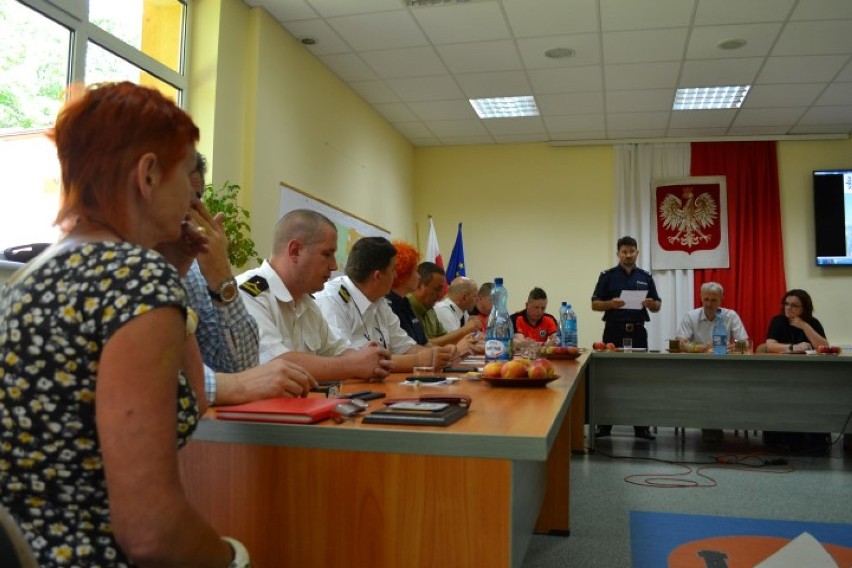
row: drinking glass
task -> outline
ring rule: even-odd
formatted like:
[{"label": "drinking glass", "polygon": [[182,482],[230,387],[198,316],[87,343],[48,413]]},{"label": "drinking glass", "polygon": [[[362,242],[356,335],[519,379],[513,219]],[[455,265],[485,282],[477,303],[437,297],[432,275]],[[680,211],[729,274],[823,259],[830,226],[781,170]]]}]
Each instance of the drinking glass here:
[{"label": "drinking glass", "polygon": [[626,352],[632,351],[633,343],[633,342],[632,338],[626,337],[624,338],[623,339],[623,350]]}]

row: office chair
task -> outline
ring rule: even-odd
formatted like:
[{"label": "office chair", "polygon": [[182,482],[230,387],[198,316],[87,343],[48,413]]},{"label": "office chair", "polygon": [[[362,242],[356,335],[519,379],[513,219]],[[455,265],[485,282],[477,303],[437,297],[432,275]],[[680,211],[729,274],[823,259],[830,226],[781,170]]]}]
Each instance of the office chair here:
[{"label": "office chair", "polygon": [[0,557],[3,561],[2,564],[3,568],[39,568],[34,555],[28,543],[25,539],[16,522],[5,508],[0,504]]}]

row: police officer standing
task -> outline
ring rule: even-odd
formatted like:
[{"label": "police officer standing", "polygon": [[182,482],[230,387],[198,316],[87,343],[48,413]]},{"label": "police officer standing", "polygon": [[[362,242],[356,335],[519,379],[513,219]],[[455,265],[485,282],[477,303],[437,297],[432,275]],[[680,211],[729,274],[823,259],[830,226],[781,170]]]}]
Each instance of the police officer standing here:
[{"label": "police officer standing", "polygon": [[[616,266],[601,272],[592,297],[592,310],[604,312],[603,319],[605,325],[602,341],[621,346],[625,338],[632,338],[632,348],[648,348],[645,322],[650,321],[649,311],[657,313],[662,305],[653,279],[650,273],[636,266],[638,251],[637,241],[628,235],[617,240],[617,255],[620,263]],[[641,309],[622,309],[626,302],[620,298],[622,290],[646,291],[648,296],[643,300]],[[651,440],[655,439],[647,426],[634,426],[635,437]],[[600,425],[595,436],[608,436],[611,431],[611,425]]]}]

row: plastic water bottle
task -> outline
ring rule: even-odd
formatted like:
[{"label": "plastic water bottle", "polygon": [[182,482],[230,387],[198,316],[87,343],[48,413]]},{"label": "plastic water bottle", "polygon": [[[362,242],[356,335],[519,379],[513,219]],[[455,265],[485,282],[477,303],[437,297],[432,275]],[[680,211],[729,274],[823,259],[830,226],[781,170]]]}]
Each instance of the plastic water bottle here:
[{"label": "plastic water bottle", "polygon": [[560,325],[562,333],[562,346],[569,346],[578,347],[578,341],[577,318],[576,314],[572,308],[571,304],[564,302],[565,308],[565,313],[561,316]]},{"label": "plastic water bottle", "polygon": [[566,325],[565,325],[567,309],[567,302],[563,301],[560,306],[559,311],[559,331],[558,336],[560,345],[567,345],[566,340]]},{"label": "plastic water bottle", "polygon": [[727,355],[727,332],[722,315],[722,309],[718,308],[713,328],[712,337],[713,353],[717,355]]},{"label": "plastic water bottle", "polygon": [[485,354],[486,361],[507,361],[512,359],[513,341],[514,332],[508,309],[508,292],[504,286],[502,276],[494,279],[494,287],[492,291],[492,307],[486,327]]}]

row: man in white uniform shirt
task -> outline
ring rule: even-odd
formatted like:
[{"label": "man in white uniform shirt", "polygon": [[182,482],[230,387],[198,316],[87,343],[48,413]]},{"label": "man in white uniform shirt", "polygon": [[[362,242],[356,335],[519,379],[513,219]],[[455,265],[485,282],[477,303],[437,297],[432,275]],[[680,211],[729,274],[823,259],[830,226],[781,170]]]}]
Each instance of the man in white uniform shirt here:
[{"label": "man in white uniform shirt", "polygon": [[[735,311],[728,309],[721,309],[721,316],[718,315],[723,296],[723,288],[718,282],[705,282],[700,289],[702,307],[691,310],[685,314],[676,334],[681,341],[690,341],[705,344],[709,347],[712,343],[713,328],[717,317],[722,317],[728,337],[729,342],[748,339],[748,335],[740,318]],[[723,439],[723,431],[719,429],[702,429],[703,440],[708,443],[720,443]]]},{"label": "man in white uniform shirt", "polygon": [[247,309],[257,322],[260,334],[260,362],[264,363],[278,357],[302,366],[317,380],[353,379],[373,380],[386,378],[391,364],[389,351],[373,340],[357,350],[344,338],[337,336],[326,323],[311,294],[320,290],[336,268],[337,232],[333,223],[323,215],[311,210],[293,210],[276,223],[272,255],[259,268],[247,271],[237,278]]},{"label": "man in white uniform shirt", "polygon": [[435,304],[433,309],[447,333],[458,330],[467,323],[470,317],[468,313],[475,305],[478,290],[475,282],[467,277],[459,276],[450,283],[446,297]]},{"label": "man in white uniform shirt", "polygon": [[349,254],[344,275],[327,282],[322,292],[315,296],[316,302],[331,329],[340,337],[346,338],[354,346],[364,345],[372,341],[378,342],[391,352],[392,370],[396,372],[411,371],[414,366],[433,366],[439,371],[452,360],[456,352],[454,345],[439,348],[420,346],[402,329],[398,318],[391,309],[385,297],[390,291],[395,277],[396,247],[383,237],[363,237],[354,244]]}]

